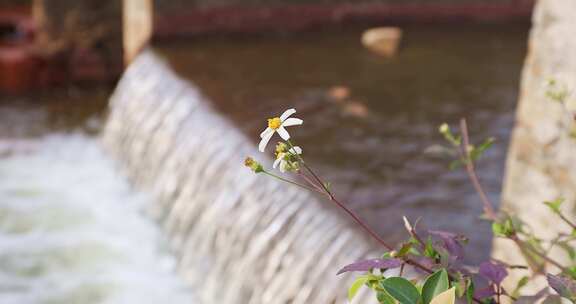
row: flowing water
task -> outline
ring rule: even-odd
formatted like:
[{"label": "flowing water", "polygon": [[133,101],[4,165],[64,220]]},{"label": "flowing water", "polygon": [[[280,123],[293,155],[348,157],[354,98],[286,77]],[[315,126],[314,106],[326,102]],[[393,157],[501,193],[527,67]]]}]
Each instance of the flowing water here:
[{"label": "flowing water", "polygon": [[353,278],[350,274],[335,276],[337,269],[357,259],[380,256],[371,242],[329,205],[323,203],[310,193],[281,182],[250,172],[243,164],[244,156],[257,153],[255,147],[235,126],[218,114],[193,85],[180,79],[153,51],[148,50],[137,58],[125,73],[111,99],[111,109],[104,133],[103,142],[112,156],[119,160],[136,187],[150,193],[156,202],[155,215],[170,240],[170,246],[178,261],[178,269],[197,292],[202,303],[340,303],[345,301],[345,291]]},{"label": "flowing water", "polygon": [[40,105],[30,101],[49,97],[36,95],[32,98],[13,98],[0,105],[2,132],[0,139],[0,232],[0,304],[80,304],[101,303],[118,304],[141,303],[195,303],[191,293],[180,278],[175,275],[175,260],[166,250],[165,242],[157,226],[143,213],[150,204],[150,198],[131,190],[125,178],[118,174],[113,163],[103,153],[97,140],[89,134],[98,128],[97,119],[91,116],[101,108],[106,95],[94,91],[75,98],[63,97],[58,101],[48,100]]},{"label": "flowing water", "polygon": [[[173,78],[149,53],[115,94],[117,106],[103,136],[109,153],[119,160],[131,182],[150,196],[134,192],[93,137],[100,132],[108,91],[102,89],[18,98],[3,98],[0,107],[0,303],[195,303],[217,303],[243,298],[255,303],[288,300],[323,303],[347,283],[348,278],[323,281],[320,277],[333,278],[334,269],[357,257],[369,255],[373,247],[324,203],[297,190],[265,180],[257,180],[241,167],[242,154],[255,154],[253,147],[265,119],[293,106],[306,124],[292,133],[310,161],[325,176],[344,199],[387,238],[393,241],[403,237],[398,216],[422,217],[425,226],[467,233],[471,238],[470,260],[484,260],[490,249],[487,226],[478,220],[479,202],[461,171],[448,172],[445,160],[422,153],[427,148],[442,141],[435,130],[442,121],[454,123],[462,116],[468,116],[474,138],[497,137],[497,144],[483,160],[480,175],[492,198],[498,200],[508,137],[511,130],[520,71],[525,49],[525,26],[484,26],[407,28],[400,55],[388,61],[369,53],[358,44],[359,30],[351,29],[291,35],[204,38],[185,43],[163,44],[160,50],[180,74],[193,81],[205,97]],[[340,99],[327,93],[334,86],[347,88],[351,94]],[[176,270],[192,286],[202,288],[191,293],[176,274]],[[164,239],[152,217],[156,218],[168,238]],[[317,289],[323,282],[332,289]],[[253,140],[252,144],[236,127]]]},{"label": "flowing water", "polygon": [[[405,238],[400,219],[403,214],[414,220],[421,216],[426,227],[465,233],[471,240],[468,260],[480,261],[486,258],[490,250],[489,226],[477,218],[481,211],[480,203],[464,172],[447,170],[449,160],[424,153],[427,149],[443,142],[436,129],[444,121],[456,127],[461,117],[467,117],[475,143],[492,136],[496,138],[496,145],[481,162],[479,174],[491,198],[498,202],[509,136],[512,128],[520,72],[525,54],[527,26],[518,25],[485,25],[471,26],[405,27],[402,47],[397,57],[387,60],[372,54],[359,44],[360,30],[350,29],[302,34],[252,37],[220,37],[164,46],[160,49],[179,73],[197,84],[223,114],[229,117],[255,141],[265,124],[265,120],[293,106],[300,111],[297,116],[306,120],[303,127],[292,128],[294,140],[304,148],[305,156],[331,183],[335,191],[388,239],[395,240]],[[330,89],[335,86],[348,88],[350,94],[342,102],[330,97]]]}]

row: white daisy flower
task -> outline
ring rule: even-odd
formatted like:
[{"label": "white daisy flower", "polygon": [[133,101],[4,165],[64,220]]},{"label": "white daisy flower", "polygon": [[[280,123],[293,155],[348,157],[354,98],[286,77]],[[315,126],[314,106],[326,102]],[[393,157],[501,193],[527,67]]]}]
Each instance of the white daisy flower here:
[{"label": "white daisy flower", "polygon": [[295,146],[287,151],[287,152],[278,153],[276,159],[273,164],[273,168],[277,168],[279,165],[279,170],[283,173],[287,172],[285,171],[290,171],[293,167],[296,171],[297,165],[296,165],[297,161],[297,160],[292,158],[294,158],[297,154],[298,155],[302,154],[302,150],[299,146]]},{"label": "white daisy flower", "polygon": [[287,109],[281,116],[268,119],[268,127],[260,134],[261,140],[259,144],[259,151],[264,152],[266,146],[274,133],[277,132],[283,140],[288,140],[290,137],[289,133],[286,131],[285,127],[300,125],[303,123],[303,120],[296,118],[289,118],[292,114],[296,113],[296,109]]}]

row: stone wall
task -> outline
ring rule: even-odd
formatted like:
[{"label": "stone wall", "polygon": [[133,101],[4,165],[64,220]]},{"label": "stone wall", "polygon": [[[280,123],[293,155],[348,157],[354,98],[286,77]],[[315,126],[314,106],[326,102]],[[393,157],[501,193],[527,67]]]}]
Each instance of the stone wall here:
[{"label": "stone wall", "polygon": [[[523,72],[520,96],[515,127],[507,163],[507,169],[503,194],[503,207],[532,225],[541,237],[550,237],[557,231],[571,232],[569,227],[558,220],[543,203],[561,197],[566,199],[564,210],[575,219],[576,193],[576,139],[571,134],[575,128],[574,114],[576,99],[576,94],[568,95],[566,106],[547,96],[547,92],[559,93],[571,91],[576,93],[576,0],[540,0],[537,4],[534,12],[528,52]],[[496,240],[494,256],[518,263],[518,253],[511,244]],[[553,78],[557,84],[552,87],[546,83]],[[558,259],[564,258],[562,254],[556,252]]]}]

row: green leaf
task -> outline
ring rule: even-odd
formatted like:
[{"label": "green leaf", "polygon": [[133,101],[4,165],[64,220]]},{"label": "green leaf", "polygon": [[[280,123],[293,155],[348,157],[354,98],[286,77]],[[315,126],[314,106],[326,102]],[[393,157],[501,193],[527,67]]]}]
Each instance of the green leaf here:
[{"label": "green leaf", "polygon": [[505,237],[507,236],[505,232],[504,226],[501,223],[497,222],[493,222],[492,225],[492,231],[495,236],[501,237]]},{"label": "green leaf", "polygon": [[472,280],[470,280],[466,291],[466,296],[467,304],[471,304],[474,303],[474,296],[475,288],[474,284]]},{"label": "green leaf", "polygon": [[370,278],[365,276],[360,276],[353,282],[348,291],[348,300],[351,302],[355,295],[357,294],[358,290],[368,282]]},{"label": "green leaf", "polygon": [[430,237],[429,236],[425,243],[425,246],[423,254],[428,257],[433,258],[431,259],[436,259],[438,255],[438,253],[434,247],[433,246],[432,238]]},{"label": "green leaf", "polygon": [[530,278],[527,276],[523,276],[518,282],[516,287],[512,293],[512,297],[517,298],[520,296],[520,290],[528,283]]},{"label": "green leaf", "polygon": [[477,147],[473,147],[471,151],[470,152],[470,158],[472,161],[476,161],[477,159],[483,155],[483,153],[491,147],[495,141],[495,138],[491,137],[485,140],[482,144]]},{"label": "green leaf", "polygon": [[447,123],[443,123],[439,128],[439,131],[450,144],[457,147],[461,145],[461,137],[459,136],[454,136],[454,135],[451,130]]},{"label": "green leaf", "polygon": [[570,267],[568,267],[565,272],[565,274],[572,278],[574,280],[576,280],[576,267],[574,266]]},{"label": "green leaf", "polygon": [[445,269],[442,269],[437,271],[428,277],[425,282],[422,289],[422,295],[423,303],[426,304],[430,303],[437,295],[449,289],[449,280],[448,275]]},{"label": "green leaf", "polygon": [[548,201],[544,202],[554,213],[559,214],[561,213],[560,207],[564,201],[564,199],[563,198],[559,198],[553,201]]},{"label": "green leaf", "polygon": [[402,257],[409,253],[411,249],[413,244],[411,243],[404,243],[398,251],[395,256],[396,257]]},{"label": "green leaf", "polygon": [[396,300],[392,297],[385,291],[378,291],[376,296],[379,303],[384,304],[396,304]]},{"label": "green leaf", "polygon": [[464,297],[466,292],[466,288],[468,284],[468,278],[464,277],[459,273],[456,274],[457,278],[457,281],[452,281],[452,285],[456,288],[456,296],[459,298]]},{"label": "green leaf", "polygon": [[389,295],[398,300],[400,304],[418,304],[419,298],[420,300],[420,295],[416,287],[409,281],[403,278],[399,277],[392,277],[385,280],[380,283],[382,288],[387,291]]},{"label": "green leaf", "polygon": [[494,235],[500,237],[508,237],[514,234],[516,231],[513,221],[509,218],[507,218],[502,222],[493,222],[492,225],[492,230]]}]

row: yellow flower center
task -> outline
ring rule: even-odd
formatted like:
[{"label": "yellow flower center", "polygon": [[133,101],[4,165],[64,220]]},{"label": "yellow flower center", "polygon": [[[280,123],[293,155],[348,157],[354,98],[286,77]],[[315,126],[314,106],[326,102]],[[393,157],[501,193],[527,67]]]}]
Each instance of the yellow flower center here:
[{"label": "yellow flower center", "polygon": [[281,125],[281,121],[279,117],[276,117],[268,119],[268,127],[274,130],[277,130]]}]

